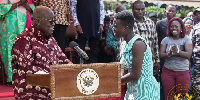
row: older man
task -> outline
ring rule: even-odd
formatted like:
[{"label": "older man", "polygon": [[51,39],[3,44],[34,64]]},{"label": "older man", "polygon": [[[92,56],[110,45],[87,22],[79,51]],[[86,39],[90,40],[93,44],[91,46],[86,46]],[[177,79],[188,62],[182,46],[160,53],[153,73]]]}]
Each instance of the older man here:
[{"label": "older man", "polygon": [[54,28],[53,35],[56,40],[56,41],[64,53],[65,50],[66,44],[67,46],[66,41],[66,30],[68,26],[70,23],[69,24],[69,19],[71,20],[72,17],[70,16],[69,5],[71,0],[32,0],[35,6],[36,6],[40,5],[49,7],[54,13],[55,15],[55,24]]},{"label": "older man", "polygon": [[133,4],[132,11],[135,19],[134,24],[133,32],[140,35],[141,36],[147,40],[147,42],[151,48],[152,54],[153,56],[154,66],[156,70],[157,73],[158,71],[160,64],[159,66],[160,59],[159,61],[158,43],[158,39],[155,25],[153,21],[151,19],[147,18],[144,16],[145,12],[145,6],[144,2],[140,1],[135,1]]},{"label": "older man", "polygon": [[13,86],[15,97],[16,100],[39,100],[37,99],[44,100],[50,100],[51,93],[49,88],[47,88],[36,86],[27,85],[26,82],[26,75],[29,74],[33,74],[39,71],[42,71],[47,73],[51,72],[49,66],[52,65],[63,63],[67,64],[72,63],[66,57],[59,46],[57,45],[56,41],[52,35],[55,23],[54,15],[52,11],[52,10],[47,7],[43,6],[39,6],[34,10],[33,15],[33,21],[31,26],[27,28],[18,35],[13,45],[12,52],[11,51],[12,56],[13,80]]}]

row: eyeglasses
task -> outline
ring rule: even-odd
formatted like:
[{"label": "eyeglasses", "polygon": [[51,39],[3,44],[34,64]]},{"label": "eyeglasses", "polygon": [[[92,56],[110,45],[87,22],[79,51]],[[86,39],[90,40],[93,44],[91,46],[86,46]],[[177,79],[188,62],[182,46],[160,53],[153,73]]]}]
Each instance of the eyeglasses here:
[{"label": "eyeglasses", "polygon": [[189,22],[185,23],[187,25],[194,25],[191,23],[187,23]]}]

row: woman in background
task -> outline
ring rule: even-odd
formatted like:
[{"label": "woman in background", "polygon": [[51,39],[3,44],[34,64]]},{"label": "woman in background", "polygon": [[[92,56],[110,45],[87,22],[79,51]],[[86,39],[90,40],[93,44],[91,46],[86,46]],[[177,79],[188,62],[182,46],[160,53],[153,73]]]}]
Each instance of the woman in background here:
[{"label": "woman in background", "polygon": [[[192,34],[193,32],[192,31],[194,23],[194,19],[193,21],[192,17],[187,17],[183,19],[184,24],[186,28],[186,35],[189,36],[189,37],[192,41]],[[190,85],[189,89],[191,89],[191,77],[194,69],[193,62],[193,57],[191,57],[190,60],[190,64],[189,69],[190,67],[190,74],[189,72],[190,76]],[[192,12],[192,14],[193,14],[193,13]]]},{"label": "woman in background", "polygon": [[[30,15],[28,19],[26,16],[27,16],[26,10],[27,11],[31,13],[33,12],[34,6],[32,5],[28,5],[28,0],[0,0],[0,37],[0,52],[1,58],[3,62],[5,70],[5,74],[7,75],[7,82],[11,82],[12,80],[12,70],[11,59],[12,59],[11,55],[11,51],[14,40],[18,34],[24,30],[25,28],[26,20],[29,20],[28,24],[27,22],[27,27],[30,25]],[[30,1],[29,2],[30,4]]]},{"label": "woman in background", "polygon": [[[165,96],[165,100],[172,100],[174,97],[175,96],[181,93],[182,95],[188,93],[189,83],[190,83],[189,66],[189,60],[192,54],[192,42],[190,38],[186,35],[186,31],[185,26],[181,19],[177,17],[173,17],[169,22],[167,29],[167,33],[168,37],[166,37],[162,40],[160,48],[160,59],[165,59],[165,61],[164,66],[162,70],[161,79],[164,89]],[[181,87],[180,89],[178,88]]]},{"label": "woman in background", "polygon": [[114,19],[114,28],[113,28],[116,38],[121,38],[123,37],[125,41],[122,42],[120,48],[121,48],[120,55],[120,59],[121,65],[123,69],[122,70],[121,82],[123,83],[127,83],[127,90],[125,95],[124,100],[160,100],[160,89],[158,84],[154,76],[153,75],[153,66],[152,55],[151,50],[145,39],[138,35],[134,33],[133,34],[134,19],[133,14],[128,11],[125,10],[115,14]]},{"label": "woman in background", "polygon": [[184,24],[186,29],[186,35],[190,36],[188,37],[192,39],[192,32],[191,31],[193,27],[194,23],[193,19],[191,17],[187,17],[183,19]]}]

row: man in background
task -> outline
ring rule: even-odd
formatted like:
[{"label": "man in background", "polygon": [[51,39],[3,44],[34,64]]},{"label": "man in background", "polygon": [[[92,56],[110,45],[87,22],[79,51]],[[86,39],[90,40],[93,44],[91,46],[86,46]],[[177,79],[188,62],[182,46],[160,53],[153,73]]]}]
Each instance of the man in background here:
[{"label": "man in background", "polygon": [[[112,24],[111,24],[108,30],[107,36],[106,39],[106,45],[104,50],[105,50],[108,55],[112,55],[113,59],[113,62],[118,62],[119,60],[119,51],[120,53],[119,49],[120,43],[122,40],[121,38],[121,40],[116,38],[114,35],[114,33],[113,29],[114,25]],[[115,11],[116,13],[120,12],[127,9],[126,8],[124,5],[118,5],[117,7],[116,5]]]},{"label": "man in background", "polygon": [[150,12],[149,17],[156,25],[157,19],[158,17],[156,13],[151,13]]},{"label": "man in background", "polygon": [[98,61],[99,44],[100,40],[101,34],[103,31],[104,15],[105,17],[104,11],[104,7],[103,0],[72,0],[71,11],[72,16],[74,19],[74,24],[76,27],[76,28],[78,35],[77,41],[79,45],[82,50],[85,50],[86,43],[87,41],[89,42],[90,52],[89,62],[92,63],[97,63]]},{"label": "man in background", "polygon": [[166,33],[169,20],[174,17],[176,16],[176,9],[175,5],[168,5],[166,8],[165,15],[166,13],[166,18],[162,20],[159,20],[156,24],[156,28],[158,36],[158,44],[160,48],[160,44],[163,38],[164,39],[166,37]]},{"label": "man in background", "polygon": [[104,25],[102,35],[100,39],[99,48],[100,49],[98,55],[98,63],[106,63],[113,62],[113,58],[112,55],[108,55],[106,52],[106,39],[108,31],[108,29],[110,25],[110,18],[107,14],[104,19]]},{"label": "man in background", "polygon": [[133,32],[140,35],[141,36],[146,40],[149,45],[151,49],[152,55],[153,57],[152,58],[154,62],[155,72],[154,74],[157,74],[159,70],[160,64],[159,56],[158,39],[156,29],[156,27],[154,23],[151,19],[147,18],[144,16],[145,12],[145,6],[144,2],[140,1],[136,1],[133,3],[132,10],[134,18],[134,25]]},{"label": "man in background", "polygon": [[200,8],[198,8],[194,10],[193,13],[194,26],[193,27],[195,33],[195,30],[200,29]]}]

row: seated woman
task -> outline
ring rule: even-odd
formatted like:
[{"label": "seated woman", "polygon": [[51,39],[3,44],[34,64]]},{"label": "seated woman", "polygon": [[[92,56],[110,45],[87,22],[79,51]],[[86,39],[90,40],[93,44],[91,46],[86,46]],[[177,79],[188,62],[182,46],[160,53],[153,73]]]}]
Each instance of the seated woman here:
[{"label": "seated woman", "polygon": [[164,66],[162,70],[161,79],[164,89],[165,96],[165,100],[171,100],[175,97],[180,95],[184,95],[189,92],[188,91],[190,81],[189,68],[189,60],[192,54],[192,42],[190,38],[186,35],[186,31],[185,26],[181,19],[177,17],[173,17],[169,22],[167,29],[167,33],[168,37],[165,37],[162,41],[160,47],[160,58],[165,60]]},{"label": "seated woman", "polygon": [[116,14],[114,17],[114,28],[113,28],[116,38],[121,38],[123,37],[125,41],[121,42],[121,47],[120,60],[122,68],[121,81],[123,83],[127,83],[127,90],[125,95],[124,100],[160,100],[160,89],[158,84],[154,76],[153,75],[153,66],[152,55],[151,50],[145,39],[144,39],[140,36],[134,33],[133,32],[134,21],[133,14],[128,11],[125,10]]}]

